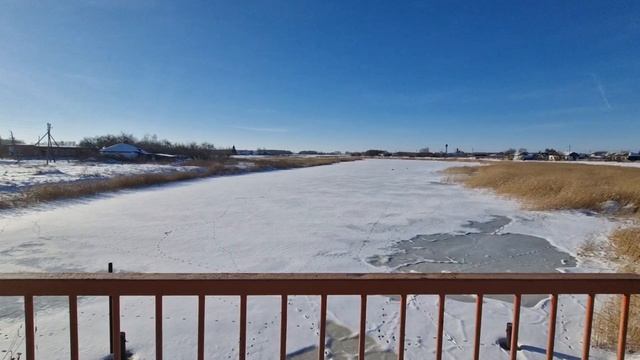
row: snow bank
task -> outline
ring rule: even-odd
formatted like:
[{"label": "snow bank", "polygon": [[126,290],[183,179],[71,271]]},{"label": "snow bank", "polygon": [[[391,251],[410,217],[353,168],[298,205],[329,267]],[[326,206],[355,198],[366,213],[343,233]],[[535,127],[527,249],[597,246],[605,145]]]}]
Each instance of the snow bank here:
[{"label": "snow bank", "polygon": [[76,181],[85,179],[106,178],[117,176],[179,171],[194,171],[197,167],[176,166],[163,164],[142,164],[120,163],[86,162],[61,160],[47,165],[44,160],[25,160],[18,162],[14,160],[0,160],[0,193],[13,192],[21,188],[39,184]]}]

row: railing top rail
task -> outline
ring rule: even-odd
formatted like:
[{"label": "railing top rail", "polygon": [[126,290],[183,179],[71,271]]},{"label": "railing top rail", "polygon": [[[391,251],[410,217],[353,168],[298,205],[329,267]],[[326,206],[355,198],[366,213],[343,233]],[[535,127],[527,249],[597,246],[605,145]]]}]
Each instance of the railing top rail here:
[{"label": "railing top rail", "polygon": [[100,272],[91,273],[87,272],[68,273],[62,272],[9,272],[0,274],[0,280],[48,280],[55,279],[84,280],[157,280],[161,281],[170,280],[305,280],[385,280],[389,279],[428,280],[469,280],[486,279],[503,280],[507,279],[520,280],[581,280],[585,279],[598,280],[640,280],[640,275],[632,273],[497,273],[325,273],[321,272],[313,273],[152,273],[118,272],[114,273]]},{"label": "railing top rail", "polygon": [[507,273],[445,273],[431,274],[381,273],[182,273],[21,273],[0,273],[0,296],[19,296],[92,295],[96,296],[117,295],[127,296],[178,295],[330,295],[453,294],[613,294],[617,293],[640,294],[640,276],[633,274],[600,274],[534,273],[525,274]]}]

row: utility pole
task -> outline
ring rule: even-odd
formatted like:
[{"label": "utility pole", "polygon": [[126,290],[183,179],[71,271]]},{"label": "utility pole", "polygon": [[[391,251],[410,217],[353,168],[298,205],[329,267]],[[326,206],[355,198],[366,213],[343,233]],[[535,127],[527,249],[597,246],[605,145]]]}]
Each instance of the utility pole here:
[{"label": "utility pole", "polygon": [[36,143],[36,146],[40,146],[39,145],[45,138],[46,137],[47,144],[46,157],[46,161],[47,165],[48,165],[50,161],[56,162],[55,161],[55,157],[53,157],[53,155],[52,148],[54,143],[58,148],[59,146],[57,142],[53,137],[51,134],[52,125],[49,123],[47,123],[47,130],[45,134],[41,137],[39,139]]},{"label": "utility pole", "polygon": [[47,123],[47,156],[48,162],[51,157],[51,124],[49,123]]},{"label": "utility pole", "polygon": [[13,131],[10,131],[10,138],[9,155],[14,158],[15,158],[18,163],[20,160],[17,149],[16,148],[16,140]]}]

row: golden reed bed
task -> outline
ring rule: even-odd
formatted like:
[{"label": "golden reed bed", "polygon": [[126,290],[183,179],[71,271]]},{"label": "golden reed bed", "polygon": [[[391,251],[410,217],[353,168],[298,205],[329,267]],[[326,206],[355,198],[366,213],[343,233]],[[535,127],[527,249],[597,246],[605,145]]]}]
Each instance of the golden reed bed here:
[{"label": "golden reed bed", "polygon": [[[489,189],[500,195],[520,200],[524,206],[533,210],[580,210],[585,209],[627,220],[637,224],[640,219],[640,168],[615,166],[542,162],[501,162],[475,166],[463,166],[450,168],[444,171],[453,180],[472,188]],[[631,272],[640,273],[640,224],[628,227],[620,228],[609,236],[610,243],[601,248],[593,248],[595,244],[587,243],[581,254],[588,256],[604,256],[618,264],[620,272]],[[616,345],[619,314],[619,301],[615,299],[605,299],[599,308],[594,323],[594,343],[603,347],[611,347]],[[628,337],[630,350],[640,351],[640,297],[634,295],[631,302],[630,321]]]}]

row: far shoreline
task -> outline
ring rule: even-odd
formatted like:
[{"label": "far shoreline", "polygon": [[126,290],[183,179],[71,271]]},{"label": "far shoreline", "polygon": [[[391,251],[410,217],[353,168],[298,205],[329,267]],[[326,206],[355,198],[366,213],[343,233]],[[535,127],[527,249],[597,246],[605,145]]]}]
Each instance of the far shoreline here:
[{"label": "far shoreline", "polygon": [[227,158],[219,160],[187,161],[177,166],[193,167],[193,170],[181,171],[171,171],[156,173],[145,173],[133,175],[123,175],[105,178],[81,180],[64,182],[56,182],[26,186],[15,193],[4,197],[0,197],[0,211],[4,210],[19,209],[60,200],[73,199],[89,196],[116,192],[120,190],[140,188],[184,181],[222,176],[240,175],[268,171],[295,169],[335,164],[343,162],[362,160],[362,158],[338,156],[308,157],[266,157],[245,159]]}]

